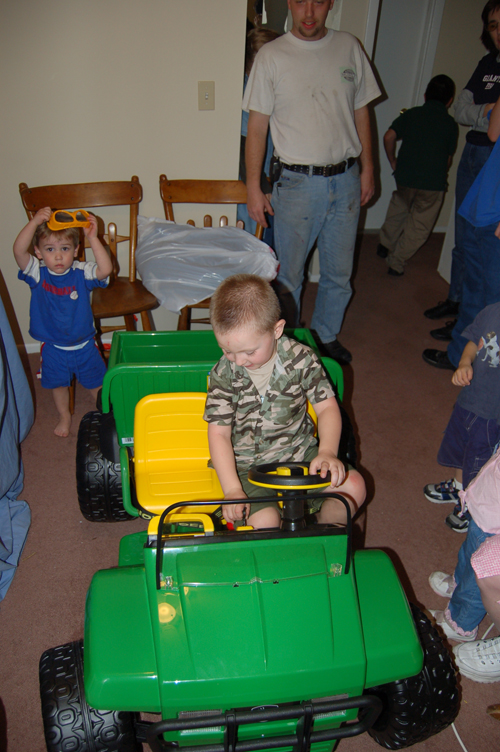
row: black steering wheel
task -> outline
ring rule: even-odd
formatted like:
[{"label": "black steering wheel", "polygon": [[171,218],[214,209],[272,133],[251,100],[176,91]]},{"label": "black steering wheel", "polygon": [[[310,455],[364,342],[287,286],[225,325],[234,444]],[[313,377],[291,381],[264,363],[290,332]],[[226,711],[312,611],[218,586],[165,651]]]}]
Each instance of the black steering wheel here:
[{"label": "black steering wheel", "polygon": [[330,486],[331,482],[330,472],[329,471],[324,479],[319,474],[313,475],[309,475],[309,467],[308,463],[267,463],[250,468],[248,472],[248,480],[253,484],[261,487],[275,489],[282,492],[291,491],[298,491],[305,492],[309,490]]}]

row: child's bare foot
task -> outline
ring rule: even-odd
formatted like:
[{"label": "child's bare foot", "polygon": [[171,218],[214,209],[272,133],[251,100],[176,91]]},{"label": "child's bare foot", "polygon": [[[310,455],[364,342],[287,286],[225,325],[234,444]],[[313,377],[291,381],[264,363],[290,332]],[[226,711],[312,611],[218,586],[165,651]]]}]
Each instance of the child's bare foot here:
[{"label": "child's bare foot", "polygon": [[70,414],[67,416],[61,416],[59,421],[54,430],[55,435],[63,438],[68,437],[70,429],[71,423],[71,416]]}]

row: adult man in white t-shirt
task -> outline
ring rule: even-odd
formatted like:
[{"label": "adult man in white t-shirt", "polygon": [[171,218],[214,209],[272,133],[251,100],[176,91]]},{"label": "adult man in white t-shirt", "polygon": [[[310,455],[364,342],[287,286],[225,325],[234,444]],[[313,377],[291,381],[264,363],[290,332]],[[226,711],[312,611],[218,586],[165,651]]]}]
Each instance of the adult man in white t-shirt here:
[{"label": "adult man in white t-shirt", "polygon": [[[267,227],[266,214],[274,214],[275,248],[280,264],[277,282],[284,315],[289,326],[299,326],[300,298],[307,256],[317,240],[320,262],[320,280],[311,328],[316,330],[327,354],[342,363],[350,363],[351,353],[336,340],[351,293],[350,281],[359,210],[374,194],[374,184],[368,103],[379,96],[380,92],[367,59],[358,41],[351,34],[326,29],[325,22],[335,0],[287,0],[293,19],[292,30],[278,39],[265,45],[257,54],[245,92],[242,108],[250,112],[246,147],[248,209],[250,217]],[[280,165],[270,204],[259,186],[268,125]],[[357,161],[360,157],[361,175]]]}]

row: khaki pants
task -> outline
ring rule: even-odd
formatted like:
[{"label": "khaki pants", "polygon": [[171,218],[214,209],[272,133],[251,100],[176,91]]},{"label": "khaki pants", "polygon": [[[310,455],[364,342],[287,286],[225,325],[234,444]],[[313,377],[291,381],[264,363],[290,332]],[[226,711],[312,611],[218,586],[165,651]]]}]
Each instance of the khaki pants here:
[{"label": "khaki pants", "polygon": [[389,250],[387,261],[388,266],[399,272],[403,272],[405,263],[408,259],[412,257],[427,240],[435,224],[444,199],[444,191],[429,191],[403,187],[399,187],[393,192],[384,224],[380,232],[380,243]]}]

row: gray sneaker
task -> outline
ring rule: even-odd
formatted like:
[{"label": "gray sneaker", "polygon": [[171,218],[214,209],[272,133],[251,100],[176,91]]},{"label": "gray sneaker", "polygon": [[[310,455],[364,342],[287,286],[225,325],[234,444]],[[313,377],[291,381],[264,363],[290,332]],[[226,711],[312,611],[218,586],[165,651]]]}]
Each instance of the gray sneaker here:
[{"label": "gray sneaker", "polygon": [[455,504],[460,503],[459,492],[462,488],[461,484],[457,485],[456,479],[452,478],[451,479],[435,484],[429,484],[424,487],[424,494],[425,498],[434,503],[451,503]]}]

